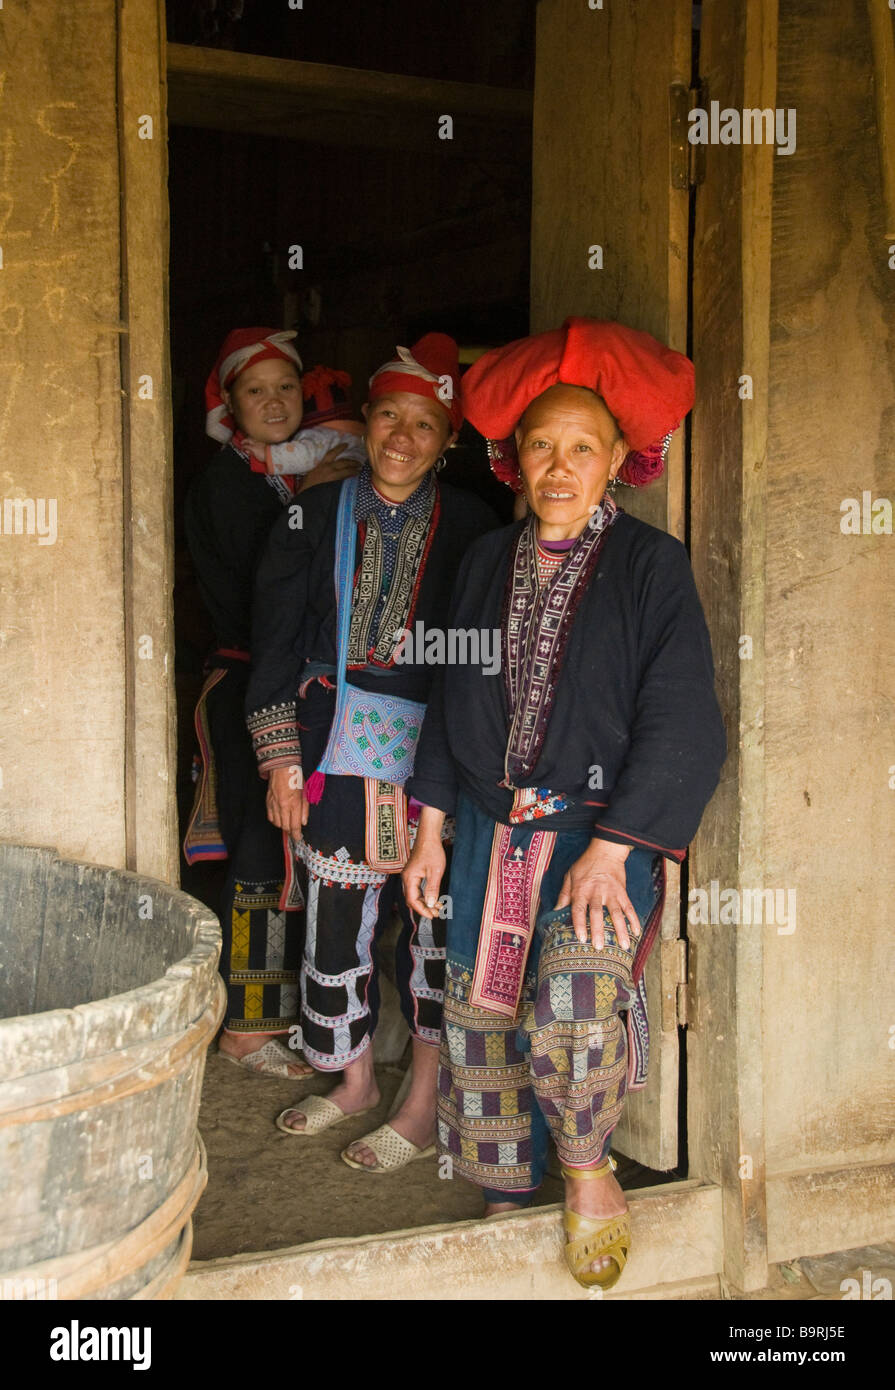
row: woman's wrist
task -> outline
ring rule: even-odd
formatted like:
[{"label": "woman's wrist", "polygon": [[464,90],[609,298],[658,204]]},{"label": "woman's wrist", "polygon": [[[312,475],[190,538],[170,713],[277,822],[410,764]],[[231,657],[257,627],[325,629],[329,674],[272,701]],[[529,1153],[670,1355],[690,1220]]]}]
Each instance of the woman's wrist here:
[{"label": "woman's wrist", "polygon": [[441,835],[446,813],[432,806],[421,805],[415,842],[420,844],[441,843]]},{"label": "woman's wrist", "polygon": [[633,845],[626,845],[613,841],[607,840],[595,835],[591,841],[590,852],[604,854],[608,857],[617,859],[621,862],[625,861],[632,850]]}]

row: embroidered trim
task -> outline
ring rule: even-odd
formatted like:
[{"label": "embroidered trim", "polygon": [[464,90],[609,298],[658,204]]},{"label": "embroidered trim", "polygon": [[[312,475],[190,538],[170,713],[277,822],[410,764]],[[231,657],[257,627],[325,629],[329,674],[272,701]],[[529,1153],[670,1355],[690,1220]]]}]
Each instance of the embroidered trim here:
[{"label": "embroidered trim", "polygon": [[410,855],[406,796],[401,786],[394,783],[365,778],[365,858],[371,869],[386,874],[392,874],[403,869]]},{"label": "embroidered trim", "polygon": [[221,833],[217,801],[217,775],[211,739],[206,700],[211,691],[229,672],[224,668],[217,668],[211,671],[201,690],[194,714],[194,725],[200,750],[201,768],[197,783],[194,802],[183,843],[183,852],[187,863],[191,865],[197,862],[227,859],[228,852]]},{"label": "embroidered trim", "polygon": [[295,847],[296,855],[305,865],[310,875],[323,881],[327,887],[338,883],[344,887],[364,887],[368,885],[382,885],[388,876],[372,869],[364,862],[358,863],[352,860],[347,849],[341,848],[330,857],[310,848],[303,839]]},{"label": "embroidered trim", "polygon": [[539,907],[541,881],[549,863],[555,843],[555,832],[543,831],[533,833],[529,845],[512,847],[512,828],[497,823],[495,827],[477,951],[469,1002],[473,1006],[515,1019],[525,977],[525,969]]},{"label": "embroidered trim", "polygon": [[605,497],[599,509],[595,526],[589,522],[549,583],[541,587],[538,578],[536,517],[532,514],[519,533],[503,599],[502,654],[505,689],[512,720],[505,758],[504,786],[512,787],[529,777],[537,763],[549,722],[558,678],[573,620],[610,529],[620,513],[611,498]]},{"label": "embroidered trim", "polygon": [[569,804],[568,800],[558,793],[553,793],[547,788],[519,788],[514,793],[513,804],[508,817],[511,825],[545,817],[565,811]]},{"label": "embroidered trim", "polygon": [[362,529],[362,555],[353,595],[347,664],[354,667],[372,664],[391,668],[397,643],[395,634],[410,625],[417,600],[419,586],[440,515],[440,495],[433,474],[429,472],[412,495],[402,503],[391,504],[376,493],[368,464],[358,476],[355,516]]},{"label": "embroidered trim", "polygon": [[246,721],[260,769],[264,771],[276,766],[301,763],[301,753],[296,716],[295,702],[291,701],[254,711],[248,716]]}]

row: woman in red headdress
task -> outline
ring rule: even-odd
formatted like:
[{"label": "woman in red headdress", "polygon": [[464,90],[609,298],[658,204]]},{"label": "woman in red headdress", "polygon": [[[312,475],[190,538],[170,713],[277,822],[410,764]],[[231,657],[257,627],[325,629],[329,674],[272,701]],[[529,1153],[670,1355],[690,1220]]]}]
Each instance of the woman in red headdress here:
[{"label": "woman in red headdress", "polygon": [[726,751],[707,630],[685,550],[677,540],[621,511],[607,487],[622,478],[636,486],[660,474],[669,437],[692,405],[693,366],[646,334],[592,319],[572,318],[558,330],[513,343],[481,357],[464,378],[464,403],[471,422],[488,438],[494,471],[526,495],[528,517],[477,541],[463,561],[448,620],[452,628],[500,629],[501,671],[480,663],[447,666],[433,690],[409,791],[423,805],[417,839],[403,876],[409,908],[431,913],[445,864],[439,836],[444,814],[456,814],[438,1105],[438,1144],[455,1172],[483,1188],[487,1215],[527,1204],[542,1180],[551,1134],[566,1176],[566,1261],[579,1283],[610,1288],[621,1274],[631,1241],[624,1196],[611,1172],[610,1146],[627,1089],[645,1084],[648,1040],[643,968],[661,919],[665,858],[681,861],[717,782]]},{"label": "woman in red headdress", "polygon": [[391,1120],[345,1150],[342,1156],[351,1167],[385,1172],[432,1152],[444,961],[444,926],[441,917],[413,919],[404,905],[400,878],[417,822],[404,792],[434,671],[424,641],[410,651],[406,636],[421,629],[441,633],[457,566],[471,542],[498,523],[478,497],[438,481],[436,471],[462,423],[457,346],[447,335],[429,334],[374,373],[365,412],[368,465],[346,482],[317,487],[303,505],[300,527],[283,517],[274,528],[259,572],[253,626],[253,671],[247,698],[248,721],[267,788],[270,818],[294,840],[297,885],[306,903],[306,927],[301,969],[301,1040],[305,1058],[320,1071],[342,1073],[328,1097],[312,1095],[278,1117],[279,1129],[305,1138],[376,1106],[379,1100],[371,1047],[379,1006],[377,946],[395,908],[403,927],[396,949],[395,978],[413,1043],[412,1081],[406,1100]]},{"label": "woman in red headdress", "polygon": [[[202,763],[195,802],[183,845],[187,863],[228,859],[228,873],[218,911],[222,928],[221,972],[228,987],[228,1004],[218,1052],[257,1074],[281,1078],[302,1078],[312,1070],[278,1039],[297,1025],[299,926],[294,913],[279,909],[284,877],[282,836],[270,825],[244,720],[244,702],[249,670],[251,609],[255,571],[272,524],[294,500],[295,492],[356,472],[361,464],[344,456],[345,437],[318,428],[296,432],[305,422],[300,358],[293,344],[294,332],[260,327],[234,330],[225,339],[206,385],[206,432],[223,445],[193,483],[186,501],[185,528],[198,584],[216,636],[195,718]],[[303,451],[300,461],[278,456],[295,448],[294,435]],[[289,476],[276,476],[280,462]]]}]

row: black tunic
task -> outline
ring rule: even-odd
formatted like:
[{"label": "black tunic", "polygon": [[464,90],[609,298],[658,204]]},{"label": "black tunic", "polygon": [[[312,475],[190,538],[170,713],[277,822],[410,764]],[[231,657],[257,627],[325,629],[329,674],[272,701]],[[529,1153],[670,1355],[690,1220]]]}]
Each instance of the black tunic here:
[{"label": "black tunic", "polygon": [[190,487],[185,506],[185,524],[188,543],[202,598],[213,624],[216,642],[219,647],[249,650],[253,586],[256,569],[271,527],[284,510],[284,494],[263,475],[252,471],[246,460],[228,444],[211,459]]},{"label": "black tunic", "polygon": [[[287,513],[275,523],[257,575],[252,635],[253,666],[245,704],[262,772],[296,761],[299,755],[295,705],[300,676],[307,660],[335,669],[336,655],[335,541],[339,495],[342,481],[319,485],[301,497],[301,528],[294,528]],[[425,564],[412,621],[423,621],[427,627],[443,627],[460,560],[473,541],[499,524],[495,513],[475,495],[439,482],[441,511]],[[360,689],[426,702],[437,667],[409,662],[386,669],[370,665],[349,669],[349,680]],[[313,696],[302,704],[302,723],[331,719],[333,704]],[[314,754],[325,730],[314,728]],[[361,548],[357,538],[355,560],[360,562]],[[311,759],[311,747],[305,747],[305,764]]]},{"label": "black tunic", "polygon": [[[726,752],[725,732],[714,690],[713,662],[707,628],[686,551],[677,539],[623,512],[610,530],[594,574],[575,614],[539,759],[528,785],[569,796],[570,806],[543,821],[548,830],[592,828],[599,838],[653,849],[680,861],[717,784]],[[513,793],[498,785],[503,777],[509,721],[503,674],[484,674],[481,665],[447,665],[432,690],[408,791],[421,802],[453,813],[458,785],[493,819],[508,825]],[[447,624],[456,628],[499,628],[511,554],[522,523],[516,523],[477,540],[463,560]]]}]

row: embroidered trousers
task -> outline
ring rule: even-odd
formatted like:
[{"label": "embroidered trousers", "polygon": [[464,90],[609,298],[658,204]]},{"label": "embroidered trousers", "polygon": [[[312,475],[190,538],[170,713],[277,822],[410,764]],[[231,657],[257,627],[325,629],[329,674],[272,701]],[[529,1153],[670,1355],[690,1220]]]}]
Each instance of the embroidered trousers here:
[{"label": "embroidered trousers", "polygon": [[403,928],[396,946],[395,975],[403,1013],[413,1036],[437,1046],[440,1037],[445,951],[445,923],[441,918],[413,920],[404,900],[400,875],[376,873],[365,860],[365,791],[363,778],[328,774],[321,802],[311,805],[303,839],[298,848],[298,877],[306,902],[306,930],[300,977],[302,1046],[305,1058],[319,1071],[341,1070],[370,1047],[379,1012],[378,944],[394,910],[398,910]]},{"label": "embroidered trousers", "polygon": [[[438,1084],[438,1142],[440,1154],[451,1156],[453,1172],[485,1188],[486,1200],[527,1200],[543,1179],[550,1133],[565,1166],[594,1167],[607,1156],[630,1079],[645,1066],[645,999],[640,972],[654,934],[665,893],[662,858],[646,850],[632,850],[626,862],[627,889],[644,931],[628,952],[619,947],[608,913],[604,913],[605,945],[600,951],[575,939],[568,910],[554,910],[563,877],[591,841],[587,832],[558,832],[540,884],[540,911],[528,958],[520,1004],[514,1019],[470,1003],[487,881],[499,871],[491,852],[495,823],[462,795],[458,803],[453,865],[452,916],[448,921],[444,1014]],[[514,826],[511,852],[516,859],[532,852],[532,840],[550,820]],[[639,1055],[629,1057],[629,1033]],[[642,1021],[639,1033],[634,1028],[635,1014]]]}]

